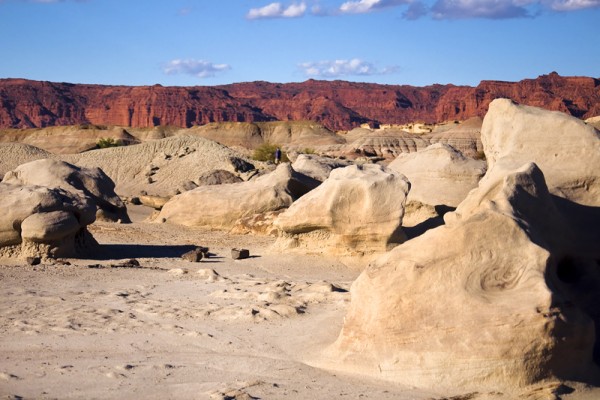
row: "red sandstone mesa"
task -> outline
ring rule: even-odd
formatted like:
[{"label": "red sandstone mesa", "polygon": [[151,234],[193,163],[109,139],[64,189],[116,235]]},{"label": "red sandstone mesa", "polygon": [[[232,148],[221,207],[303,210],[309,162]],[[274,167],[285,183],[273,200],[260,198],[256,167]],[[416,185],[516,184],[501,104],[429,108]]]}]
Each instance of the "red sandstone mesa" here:
[{"label": "red sandstone mesa", "polygon": [[350,129],[362,123],[387,123],[400,124],[413,121],[434,122],[461,120],[484,115],[490,102],[495,98],[506,97],[523,104],[559,111],[581,118],[600,115],[600,79],[589,77],[562,77],[555,73],[517,82],[483,81],[476,87],[448,85],[434,85],[423,87],[330,81],[316,81],[282,84],[263,82],[251,82],[219,86],[173,87],[153,86],[131,87],[42,82],[19,79],[0,79],[0,128],[26,128],[59,125],[91,124],[142,127],[169,125],[185,127],[213,122],[234,121],[309,120],[318,121],[331,130]]}]

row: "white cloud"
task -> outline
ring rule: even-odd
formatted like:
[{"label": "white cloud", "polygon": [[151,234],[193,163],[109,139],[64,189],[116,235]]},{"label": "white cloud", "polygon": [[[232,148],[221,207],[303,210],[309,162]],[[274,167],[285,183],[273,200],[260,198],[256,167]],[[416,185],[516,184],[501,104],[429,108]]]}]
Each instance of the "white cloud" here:
[{"label": "white cloud", "polygon": [[552,10],[557,11],[573,11],[592,8],[600,8],[600,0],[552,0],[548,5]]},{"label": "white cloud", "polygon": [[355,1],[349,1],[345,2],[340,6],[339,11],[343,13],[359,14],[363,13],[367,13],[375,10],[384,8],[397,6],[410,3],[412,0],[359,0]]},{"label": "white cloud", "polygon": [[396,71],[398,67],[390,67],[379,69],[373,64],[359,59],[353,59],[349,60],[320,61],[316,62],[305,62],[298,65],[307,77],[335,78],[345,76],[358,76],[379,75],[391,73]]},{"label": "white cloud", "polygon": [[254,8],[249,11],[246,16],[249,19],[279,18],[294,18],[303,16],[305,14],[307,7],[305,2],[298,3],[293,3],[287,7],[284,7],[280,2],[275,2],[260,8]]},{"label": "white cloud", "polygon": [[228,64],[214,64],[214,63],[202,60],[186,59],[188,60],[174,59],[176,60],[169,61],[163,68],[164,73],[171,75],[178,74],[184,74],[191,75],[202,78],[214,77],[218,73],[232,69]]}]

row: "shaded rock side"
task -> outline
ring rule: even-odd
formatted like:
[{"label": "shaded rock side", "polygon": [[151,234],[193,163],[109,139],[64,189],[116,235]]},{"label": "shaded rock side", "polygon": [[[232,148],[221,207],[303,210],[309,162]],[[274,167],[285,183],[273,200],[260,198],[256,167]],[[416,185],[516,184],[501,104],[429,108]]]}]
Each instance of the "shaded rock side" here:
[{"label": "shaded rock side", "polygon": [[296,200],[314,187],[314,182],[308,182],[302,175],[295,173],[289,164],[281,164],[272,172],[250,181],[238,183],[206,186],[202,186],[174,197],[163,206],[156,220],[189,226],[198,226],[218,228],[231,228],[241,218],[289,207]]},{"label": "shaded rock side", "polygon": [[322,363],[332,368],[370,375],[407,385],[442,390],[447,394],[462,393],[466,390],[511,392],[517,388],[543,381],[570,379],[598,383],[599,341],[594,332],[600,325],[600,272],[598,268],[600,232],[595,228],[600,221],[599,209],[583,206],[549,195],[541,170],[534,164],[527,164],[516,170],[495,171],[495,180],[484,180],[453,213],[446,214],[447,223],[397,247],[365,270],[352,286],[352,301],[341,332]]},{"label": "shaded rock side", "polygon": [[402,154],[389,164],[388,167],[406,176],[411,183],[411,190],[407,200],[435,206],[440,205],[455,207],[466,198],[470,190],[476,188],[479,181],[486,171],[486,165],[484,161],[467,158],[460,152],[445,144],[437,143],[415,153]]},{"label": "shaded rock side", "polygon": [[26,186],[34,185],[52,188],[60,188],[77,193],[92,200],[98,208],[96,218],[109,221],[131,222],[125,205],[115,192],[115,183],[99,168],[83,168],[61,161],[49,159],[41,159],[20,165],[12,171],[7,172],[3,178],[3,182]]},{"label": "shaded rock side", "polygon": [[378,165],[355,165],[333,170],[328,178],[319,187],[302,197],[276,219],[274,225],[285,234],[279,240],[278,246],[289,248],[299,247],[305,252],[325,252],[339,254],[346,254],[382,252],[404,241],[405,237],[401,229],[405,200],[410,188],[408,180],[402,175]]},{"label": "shaded rock side", "polygon": [[493,167],[495,163],[502,163],[505,168],[516,168],[527,162],[535,162],[544,173],[548,187],[552,193],[583,204],[596,206],[600,206],[600,131],[582,121],[559,112],[553,112],[527,106],[518,105],[507,99],[497,99],[490,104],[490,109],[484,120],[482,130],[482,141],[489,168]]}]

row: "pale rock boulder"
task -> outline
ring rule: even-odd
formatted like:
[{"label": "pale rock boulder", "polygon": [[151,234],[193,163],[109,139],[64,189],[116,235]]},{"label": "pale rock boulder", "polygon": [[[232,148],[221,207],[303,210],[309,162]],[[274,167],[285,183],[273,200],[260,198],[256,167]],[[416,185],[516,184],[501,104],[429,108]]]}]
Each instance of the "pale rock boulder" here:
[{"label": "pale rock boulder", "polygon": [[406,176],[411,183],[411,190],[407,201],[415,201],[432,206],[441,205],[455,207],[466,198],[469,191],[477,187],[479,181],[486,171],[486,161],[468,158],[448,144],[437,143],[417,152],[400,154],[388,167]]},{"label": "pale rock boulder", "polygon": [[405,201],[411,185],[404,176],[386,168],[375,164],[360,165],[354,165],[333,170],[327,179],[319,187],[302,197],[275,219],[275,226],[283,232],[276,245],[285,248],[298,248],[305,252],[320,252],[346,255],[366,253],[382,252],[406,240],[401,228]]},{"label": "pale rock boulder", "polygon": [[544,173],[550,192],[582,204],[600,206],[600,131],[578,119],[559,112],[548,111],[528,106],[518,105],[507,99],[496,99],[491,104],[483,122],[481,138],[489,168],[493,167],[495,163],[502,161],[505,167],[511,166],[515,168],[527,162],[535,162]]},{"label": "pale rock boulder", "polygon": [[550,195],[542,173],[535,164],[530,163],[513,170],[494,171],[495,179],[484,180],[453,213],[445,215],[447,223],[397,247],[363,271],[351,288],[352,300],[339,337],[318,365],[369,375],[411,386],[434,389],[448,395],[476,391],[501,391],[509,394],[527,385],[558,380],[598,381],[599,341],[594,332],[600,325],[600,271],[598,267],[600,234],[597,228],[600,218],[597,208],[584,206]]},{"label": "pale rock boulder", "polygon": [[3,182],[19,185],[29,186],[33,185],[51,188],[61,188],[92,200],[98,206],[97,215],[98,220],[130,222],[126,207],[122,200],[116,195],[114,182],[99,168],[83,168],[62,161],[51,159],[40,159],[21,165],[5,174]]},{"label": "pale rock boulder", "polygon": [[299,154],[293,163],[292,168],[296,171],[312,178],[320,182],[325,181],[333,169],[346,167],[352,164],[350,161],[315,155],[309,154]]},{"label": "pale rock boulder", "polygon": [[289,207],[294,201],[315,187],[315,182],[295,172],[288,163],[280,165],[272,172],[252,180],[238,183],[204,186],[183,193],[172,198],[163,205],[160,213],[157,217],[157,221],[190,226],[197,226],[227,229],[232,228],[239,219],[254,215],[278,210]]},{"label": "pale rock boulder", "polygon": [[58,188],[50,188],[38,186],[24,186],[0,182],[0,208],[2,212],[0,216],[0,255],[15,257],[37,256],[42,257],[76,256],[86,254],[94,249],[97,244],[87,230],[87,226],[95,221],[96,206],[89,198]]}]

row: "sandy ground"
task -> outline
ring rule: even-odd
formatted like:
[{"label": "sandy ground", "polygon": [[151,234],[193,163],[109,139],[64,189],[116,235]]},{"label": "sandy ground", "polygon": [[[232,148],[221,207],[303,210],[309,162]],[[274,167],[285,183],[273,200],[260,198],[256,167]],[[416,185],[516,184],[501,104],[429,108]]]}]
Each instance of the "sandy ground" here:
[{"label": "sandy ground", "polygon": [[[67,399],[332,399],[506,399],[512,396],[486,392],[447,396],[383,382],[329,372],[310,366],[324,348],[334,341],[340,329],[350,298],[347,291],[359,272],[331,259],[313,256],[271,254],[268,250],[274,239],[268,237],[234,236],[219,232],[143,222],[149,211],[142,206],[129,208],[133,223],[124,225],[97,222],[90,229],[101,245],[99,258],[87,260],[73,259],[31,266],[12,260],[0,260],[0,398]],[[197,263],[186,262],[179,256],[196,245],[208,246],[214,256]],[[574,394],[567,394],[573,389],[563,388],[564,398],[594,399],[599,393],[578,386]],[[544,387],[528,391],[524,397],[530,399],[559,398]],[[244,260],[231,260],[231,247],[249,248],[252,257]],[[122,267],[123,262],[133,257],[140,262],[140,268]]]}]

